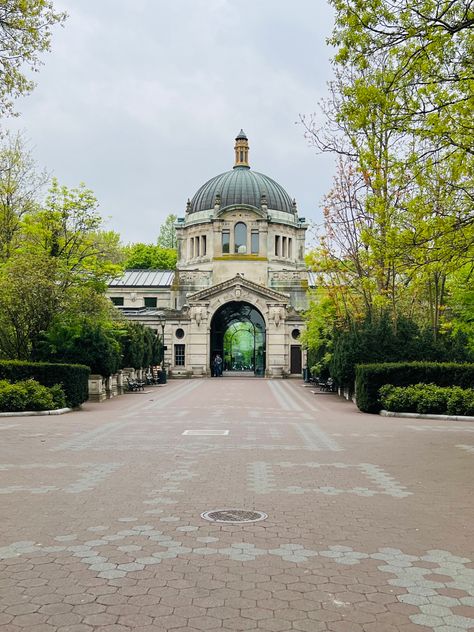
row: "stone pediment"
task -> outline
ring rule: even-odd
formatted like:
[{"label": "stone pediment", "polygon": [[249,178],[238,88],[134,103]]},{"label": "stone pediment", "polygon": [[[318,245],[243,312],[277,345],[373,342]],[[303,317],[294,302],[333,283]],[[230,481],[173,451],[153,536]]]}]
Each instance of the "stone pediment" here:
[{"label": "stone pediment", "polygon": [[187,295],[188,302],[204,302],[225,294],[231,293],[236,300],[244,300],[243,293],[260,297],[265,301],[269,302],[286,304],[289,300],[289,296],[248,280],[238,274],[237,276],[221,283]]}]

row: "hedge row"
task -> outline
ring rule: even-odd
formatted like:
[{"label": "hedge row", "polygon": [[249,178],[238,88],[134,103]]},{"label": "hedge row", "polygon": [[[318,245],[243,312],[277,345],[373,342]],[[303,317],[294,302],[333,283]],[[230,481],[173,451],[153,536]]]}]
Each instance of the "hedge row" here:
[{"label": "hedge row", "polygon": [[384,409],[393,412],[409,412],[425,414],[432,414],[468,416],[474,415],[474,389],[464,389],[458,386],[448,387],[420,383],[415,385],[404,387],[385,385],[380,390],[380,399]]},{"label": "hedge row", "polygon": [[379,397],[379,389],[386,384],[397,386],[407,386],[420,383],[431,383],[440,386],[458,386],[462,388],[472,388],[474,384],[474,364],[462,363],[409,362],[411,363],[404,363],[361,364],[356,366],[356,396],[358,408],[363,412],[378,413],[382,407]]},{"label": "hedge row", "polygon": [[0,361],[0,379],[6,380],[12,383],[32,379],[49,388],[59,383],[65,394],[67,406],[74,408],[78,406],[88,399],[88,379],[90,371],[89,367],[82,365],[65,364],[43,363],[37,363],[13,360],[11,361]]},{"label": "hedge row", "polygon": [[40,384],[32,379],[13,383],[4,380],[0,380],[0,412],[40,411],[47,410],[53,410],[64,408],[66,404],[64,392],[61,387],[57,384],[50,388]]}]

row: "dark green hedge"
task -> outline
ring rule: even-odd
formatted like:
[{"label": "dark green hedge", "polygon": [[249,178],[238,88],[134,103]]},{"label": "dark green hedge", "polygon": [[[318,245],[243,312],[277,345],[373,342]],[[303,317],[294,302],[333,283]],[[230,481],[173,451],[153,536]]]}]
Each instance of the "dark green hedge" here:
[{"label": "dark green hedge", "polygon": [[407,386],[419,383],[429,383],[441,386],[459,386],[463,388],[472,388],[474,384],[474,364],[461,363],[410,362],[406,363],[362,364],[356,366],[356,396],[358,408],[363,412],[378,413],[382,407],[379,398],[379,389],[386,384],[391,384],[395,386]]},{"label": "dark green hedge", "polygon": [[88,399],[88,379],[90,371],[89,367],[82,365],[26,362],[13,360],[14,361],[0,361],[0,379],[4,379],[13,383],[30,379],[34,379],[44,386],[51,387],[57,384],[61,385],[65,394],[67,406],[72,407],[77,407]]},{"label": "dark green hedge", "polygon": [[12,383],[5,380],[0,380],[0,412],[7,412],[40,411],[57,410],[66,406],[65,396],[62,388],[58,385],[49,388],[32,379],[24,381]]},{"label": "dark green hedge", "polygon": [[432,384],[422,383],[405,387],[386,385],[380,388],[380,399],[384,409],[393,412],[404,412],[426,414],[465,416],[474,415],[474,389],[463,389],[458,386],[445,387]]}]

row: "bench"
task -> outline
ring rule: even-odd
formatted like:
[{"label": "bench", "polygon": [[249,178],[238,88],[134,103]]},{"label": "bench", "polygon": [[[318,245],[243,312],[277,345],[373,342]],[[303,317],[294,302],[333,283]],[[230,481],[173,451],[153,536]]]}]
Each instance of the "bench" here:
[{"label": "bench", "polygon": [[141,390],[143,391],[144,390],[145,382],[141,380],[135,379],[127,378],[126,382],[127,390],[130,392],[137,392]]}]

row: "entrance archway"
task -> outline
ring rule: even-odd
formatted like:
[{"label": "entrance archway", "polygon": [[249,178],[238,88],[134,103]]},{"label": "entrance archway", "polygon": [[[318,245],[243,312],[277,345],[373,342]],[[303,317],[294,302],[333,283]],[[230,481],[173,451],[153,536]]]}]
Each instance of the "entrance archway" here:
[{"label": "entrance archway", "polygon": [[211,321],[210,346],[210,360],[211,371],[214,357],[219,353],[223,359],[224,365],[224,371],[235,371],[245,373],[252,373],[257,376],[264,376],[266,364],[265,333],[265,322],[261,313],[251,304],[241,301],[232,301],[219,308],[215,313]]}]

